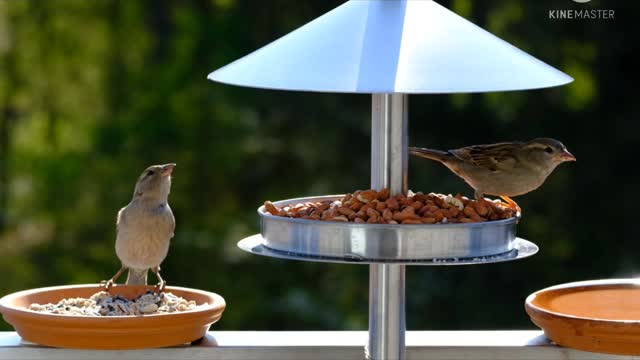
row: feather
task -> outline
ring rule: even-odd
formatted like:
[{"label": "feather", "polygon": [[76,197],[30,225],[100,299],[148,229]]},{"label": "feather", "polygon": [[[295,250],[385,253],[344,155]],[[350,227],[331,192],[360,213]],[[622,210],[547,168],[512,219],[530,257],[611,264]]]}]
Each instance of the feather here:
[{"label": "feather", "polygon": [[449,152],[461,160],[467,162],[469,162],[477,166],[486,168],[494,172],[509,170],[516,166],[517,160],[514,154],[514,150],[522,145],[522,143],[497,143],[499,144],[483,145],[478,145],[460,148],[461,149],[450,150]]}]

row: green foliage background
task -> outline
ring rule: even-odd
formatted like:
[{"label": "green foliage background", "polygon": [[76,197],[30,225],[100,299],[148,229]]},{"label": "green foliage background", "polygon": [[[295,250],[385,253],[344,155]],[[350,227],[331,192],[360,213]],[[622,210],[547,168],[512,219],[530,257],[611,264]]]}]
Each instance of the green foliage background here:
[{"label": "green foliage background", "polygon": [[[370,96],[285,92],[231,87],[206,81],[206,74],[279,37],[342,3],[337,0],[209,0],[187,1],[149,0],[96,0],[0,1],[0,291],[0,295],[28,288],[66,284],[93,283],[110,276],[120,266],[114,253],[115,213],[130,200],[136,178],[148,164],[177,162],[170,202],[177,219],[177,232],[162,271],[171,284],[212,290],[226,297],[228,308],[217,329],[365,329],[367,325],[368,267],[282,261],[248,255],[236,249],[236,241],[260,230],[255,210],[263,201],[352,191],[369,185]],[[635,1],[595,1],[580,5],[567,0],[504,0],[486,1],[456,0],[441,3],[515,45],[575,77],[576,82],[560,88],[522,92],[411,97],[410,143],[444,149],[472,144],[547,136],[561,139],[578,158],[578,163],[561,166],[539,191],[517,198],[525,213],[518,233],[542,247],[538,255],[525,261],[487,266],[408,269],[407,319],[409,329],[455,329],[532,328],[523,310],[524,297],[537,289],[566,281],[635,276],[640,268],[639,252],[637,151],[639,142],[637,72],[638,41],[631,37],[639,7]],[[415,190],[472,194],[471,189],[439,164],[410,160],[410,187]],[[548,9],[581,7],[616,9],[616,19],[608,21],[549,20]]]}]

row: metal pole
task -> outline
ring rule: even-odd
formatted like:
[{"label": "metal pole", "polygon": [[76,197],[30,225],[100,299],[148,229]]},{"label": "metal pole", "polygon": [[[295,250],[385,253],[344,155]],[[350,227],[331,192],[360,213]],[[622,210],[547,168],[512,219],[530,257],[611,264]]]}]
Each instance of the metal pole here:
[{"label": "metal pole", "polygon": [[[372,110],[371,185],[374,189],[389,187],[392,194],[406,193],[408,189],[407,181],[408,145],[408,96],[404,94],[372,94]],[[370,289],[368,358],[377,360],[398,359],[405,359],[405,265],[373,264],[370,268]]]}]

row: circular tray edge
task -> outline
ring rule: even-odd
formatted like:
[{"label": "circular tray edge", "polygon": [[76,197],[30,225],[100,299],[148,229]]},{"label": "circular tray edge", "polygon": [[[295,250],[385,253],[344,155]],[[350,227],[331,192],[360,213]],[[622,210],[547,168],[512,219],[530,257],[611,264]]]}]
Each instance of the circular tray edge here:
[{"label": "circular tray edge", "polygon": [[465,265],[482,264],[503,262],[517,260],[529,257],[537,253],[539,249],[537,245],[521,238],[514,239],[514,249],[506,253],[487,256],[468,258],[439,258],[417,259],[393,259],[387,260],[365,259],[349,257],[331,257],[317,256],[274,250],[269,248],[264,245],[264,240],[260,233],[246,238],[238,242],[237,246],[242,250],[253,254],[282,259],[320,262],[354,264],[388,264],[411,265],[441,266],[446,265]]}]

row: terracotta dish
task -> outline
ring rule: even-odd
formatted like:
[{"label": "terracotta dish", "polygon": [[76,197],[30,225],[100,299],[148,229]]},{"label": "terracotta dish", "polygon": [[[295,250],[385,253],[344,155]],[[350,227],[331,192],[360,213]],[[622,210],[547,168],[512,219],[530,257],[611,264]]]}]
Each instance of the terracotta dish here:
[{"label": "terracotta dish", "polygon": [[[224,299],[217,294],[199,290],[177,287],[167,287],[165,291],[170,292],[187,300],[194,300],[198,305],[207,303],[192,311],[167,314],[156,314],[141,316],[119,316],[99,317],[75,316],[41,313],[28,310],[29,305],[33,303],[56,303],[64,298],[89,297],[102,289],[97,284],[87,285],[61,286],[35,289],[13,293],[0,299],[0,311],[7,322],[11,324],[22,338],[27,341],[54,347],[93,349],[135,349],[173,346],[192,342],[203,337],[211,325],[219,320],[226,305]],[[110,291],[113,295],[119,295],[132,299],[154,288],[152,286],[115,285]]]},{"label": "terracotta dish", "polygon": [[526,299],[525,308],[534,323],[544,330],[546,336],[559,345],[586,351],[625,355],[640,355],[640,279],[616,279],[612,280],[600,280],[570,283],[556,286],[541,290],[532,294]]}]

